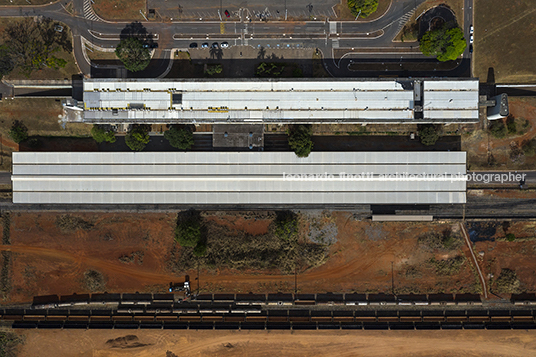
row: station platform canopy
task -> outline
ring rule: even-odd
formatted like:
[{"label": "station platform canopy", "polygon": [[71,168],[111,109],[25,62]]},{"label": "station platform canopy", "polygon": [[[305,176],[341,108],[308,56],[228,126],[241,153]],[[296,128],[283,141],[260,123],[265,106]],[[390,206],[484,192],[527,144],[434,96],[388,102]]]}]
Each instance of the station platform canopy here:
[{"label": "station platform canopy", "polygon": [[298,206],[315,205],[390,204],[460,204],[466,202],[466,152],[312,152],[308,158],[299,158],[292,152],[87,152],[14,152],[13,157],[13,202],[24,204],[163,204],[190,205],[241,205],[250,206],[277,205]]},{"label": "station platform canopy", "polygon": [[84,115],[83,122],[101,124],[136,123],[140,124],[207,123],[225,124],[246,123],[284,123],[289,124],[310,123],[463,123],[478,122],[478,79],[421,79],[399,78],[359,79],[258,79],[200,79],[178,80],[146,79],[84,79],[83,103]]}]

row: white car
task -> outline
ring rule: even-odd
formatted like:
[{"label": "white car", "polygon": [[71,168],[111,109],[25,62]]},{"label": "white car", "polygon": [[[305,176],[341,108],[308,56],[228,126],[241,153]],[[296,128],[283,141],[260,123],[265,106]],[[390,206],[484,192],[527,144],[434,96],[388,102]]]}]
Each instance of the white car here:
[{"label": "white car", "polygon": [[474,30],[473,25],[470,25],[470,34],[473,34],[474,32]]},{"label": "white car", "polygon": [[228,48],[229,46],[228,42],[223,42],[220,44],[221,48]]},{"label": "white car", "polygon": [[470,36],[470,44],[473,44],[474,38],[472,34]]}]

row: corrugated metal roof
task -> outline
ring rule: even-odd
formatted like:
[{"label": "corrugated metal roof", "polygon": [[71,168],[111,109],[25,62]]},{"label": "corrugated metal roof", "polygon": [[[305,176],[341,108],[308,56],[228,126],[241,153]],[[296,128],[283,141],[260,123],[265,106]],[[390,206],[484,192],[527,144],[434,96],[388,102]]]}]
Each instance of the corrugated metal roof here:
[{"label": "corrugated metal roof", "polygon": [[108,204],[147,203],[206,204],[346,204],[419,203],[424,204],[465,202],[466,180],[461,175],[465,174],[466,156],[465,152],[314,152],[307,158],[299,158],[289,152],[258,152],[232,153],[226,152],[150,153],[61,153],[55,152],[33,153],[13,153],[13,203],[69,203],[78,204],[93,203]]}]

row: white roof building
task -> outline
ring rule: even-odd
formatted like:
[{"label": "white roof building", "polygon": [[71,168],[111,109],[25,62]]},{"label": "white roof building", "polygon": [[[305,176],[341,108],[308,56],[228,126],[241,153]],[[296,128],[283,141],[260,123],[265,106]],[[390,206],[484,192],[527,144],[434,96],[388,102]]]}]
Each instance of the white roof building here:
[{"label": "white roof building", "polygon": [[346,123],[464,123],[478,121],[478,79],[397,79],[387,78],[383,79],[339,79],[335,80],[311,79],[235,79],[207,80],[203,79],[181,80],[137,79],[84,79],[84,122],[105,124],[128,123],[166,124],[171,123]]},{"label": "white roof building", "polygon": [[188,205],[243,205],[252,206],[275,205],[296,205],[409,204],[459,204],[466,202],[466,152],[312,152],[308,158],[299,158],[292,152],[112,152],[65,153],[61,152],[14,152],[13,157],[13,202],[24,204],[165,204]]}]

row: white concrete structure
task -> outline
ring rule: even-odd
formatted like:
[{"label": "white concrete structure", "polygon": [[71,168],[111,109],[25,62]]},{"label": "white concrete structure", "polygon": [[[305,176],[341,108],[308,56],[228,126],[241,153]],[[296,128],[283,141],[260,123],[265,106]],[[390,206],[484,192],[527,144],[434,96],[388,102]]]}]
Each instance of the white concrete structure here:
[{"label": "white concrete structure", "polygon": [[466,152],[312,152],[308,158],[299,158],[292,152],[146,152],[137,153],[123,152],[108,153],[98,152],[76,153],[48,152],[14,152],[13,157],[13,202],[32,204],[161,204],[194,205],[297,205],[408,204],[450,204],[465,203],[466,193],[466,161]]},{"label": "white concrete structure", "polygon": [[478,79],[389,79],[368,80],[356,79],[339,79],[335,80],[311,79],[292,80],[282,79],[163,80],[151,79],[84,79],[84,122],[105,124],[130,123],[164,124],[169,123],[382,123],[445,123],[478,121]]}]

